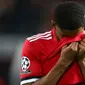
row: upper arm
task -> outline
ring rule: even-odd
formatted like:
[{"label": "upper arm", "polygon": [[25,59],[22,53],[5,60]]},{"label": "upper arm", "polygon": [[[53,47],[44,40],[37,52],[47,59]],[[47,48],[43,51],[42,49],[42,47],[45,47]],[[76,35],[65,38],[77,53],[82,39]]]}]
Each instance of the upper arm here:
[{"label": "upper arm", "polygon": [[23,46],[22,51],[21,65],[20,73],[21,81],[21,85],[31,85],[26,83],[34,82],[38,80],[39,80],[39,78],[43,76],[42,70],[41,63],[37,58],[38,54],[37,56],[35,51],[37,50],[35,50],[33,45],[27,40],[26,40]]}]

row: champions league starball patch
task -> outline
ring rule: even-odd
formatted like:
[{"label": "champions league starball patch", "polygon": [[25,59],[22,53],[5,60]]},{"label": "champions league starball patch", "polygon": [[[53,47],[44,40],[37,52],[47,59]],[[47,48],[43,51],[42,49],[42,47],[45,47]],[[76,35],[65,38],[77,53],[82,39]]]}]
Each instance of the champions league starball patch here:
[{"label": "champions league starball patch", "polygon": [[29,70],[28,69],[30,65],[30,60],[25,56],[23,56],[21,60],[21,67],[23,72],[21,73],[29,73],[31,71]]}]

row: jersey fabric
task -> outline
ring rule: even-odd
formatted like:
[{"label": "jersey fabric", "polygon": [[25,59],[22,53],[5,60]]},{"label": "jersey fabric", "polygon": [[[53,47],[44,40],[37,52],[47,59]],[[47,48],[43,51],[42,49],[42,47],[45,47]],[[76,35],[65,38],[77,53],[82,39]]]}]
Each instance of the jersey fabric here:
[{"label": "jersey fabric", "polygon": [[[82,39],[83,35],[83,33],[81,33],[77,36],[73,37],[66,37],[62,38],[59,42],[56,38],[55,29],[51,29],[53,30],[47,32],[38,34],[31,37],[28,37],[24,43],[22,51],[21,67],[20,72],[21,70],[20,74],[21,78],[21,85],[23,85],[23,84],[37,81],[40,78],[44,76],[52,69],[59,59],[61,51],[62,46],[66,44],[68,44],[75,41],[80,41]],[[79,83],[83,81],[83,77],[81,73],[80,69],[77,63],[78,62],[74,62],[69,68],[63,75],[60,79],[58,83],[55,85],[73,85]],[[83,85],[82,83],[81,85]]]}]

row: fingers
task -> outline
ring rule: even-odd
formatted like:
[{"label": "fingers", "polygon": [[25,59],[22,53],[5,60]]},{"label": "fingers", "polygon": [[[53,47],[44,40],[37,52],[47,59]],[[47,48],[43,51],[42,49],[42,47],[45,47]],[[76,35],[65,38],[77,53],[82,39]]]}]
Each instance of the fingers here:
[{"label": "fingers", "polygon": [[84,51],[85,51],[85,36],[81,42],[80,41],[79,48]]},{"label": "fingers", "polygon": [[64,45],[62,48],[63,51],[66,47],[67,48],[68,45]]},{"label": "fingers", "polygon": [[81,41],[80,44],[81,45],[85,47],[85,42]]},{"label": "fingers", "polygon": [[78,51],[78,42],[72,42],[69,46],[70,49],[74,51]]},{"label": "fingers", "polygon": [[85,37],[82,41],[85,43]]},{"label": "fingers", "polygon": [[85,47],[81,44],[79,44],[79,46],[80,50],[81,50],[85,51]]},{"label": "fingers", "polygon": [[79,60],[78,58],[79,61],[83,59],[84,59],[85,55],[85,35],[82,41],[80,41],[79,46],[79,54],[78,52]]},{"label": "fingers", "polygon": [[74,50],[74,51],[78,51],[78,47],[79,43],[77,41],[74,46],[72,46]]},{"label": "fingers", "polygon": [[85,42],[85,34],[82,41]]},{"label": "fingers", "polygon": [[74,51],[78,51],[78,42],[73,42],[68,46],[69,45],[64,45],[62,48],[63,51],[65,48],[70,49]]},{"label": "fingers", "polygon": [[84,54],[84,51],[80,49],[79,52],[80,55]]}]

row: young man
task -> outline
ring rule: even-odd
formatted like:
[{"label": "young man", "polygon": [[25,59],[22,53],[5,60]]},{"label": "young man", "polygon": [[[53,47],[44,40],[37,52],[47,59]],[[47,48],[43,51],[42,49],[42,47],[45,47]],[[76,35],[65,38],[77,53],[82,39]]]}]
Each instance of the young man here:
[{"label": "young man", "polygon": [[53,21],[54,28],[50,31],[43,33],[38,34],[31,37],[27,38],[24,44],[22,51],[22,58],[21,71],[20,76],[21,74],[21,85],[78,85],[84,85],[85,83],[85,45],[84,26],[84,21],[85,17],[84,16],[84,12],[81,6],[77,3],[70,1],[66,2],[63,2],[58,5],[55,10],[54,17],[54,23]]}]

